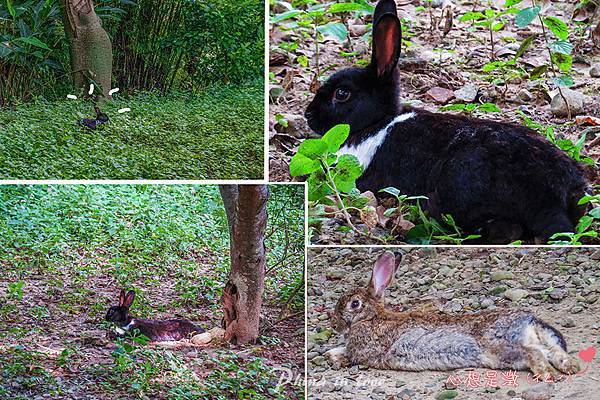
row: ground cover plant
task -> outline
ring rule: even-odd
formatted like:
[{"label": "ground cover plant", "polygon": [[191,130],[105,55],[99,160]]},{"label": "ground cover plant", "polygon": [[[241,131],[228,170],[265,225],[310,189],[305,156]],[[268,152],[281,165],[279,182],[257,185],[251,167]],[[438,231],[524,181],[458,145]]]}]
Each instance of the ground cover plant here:
[{"label": "ground cover plant", "polygon": [[591,358],[585,357],[586,349],[598,348],[598,329],[597,314],[600,308],[598,286],[600,251],[588,248],[426,248],[403,248],[404,257],[384,298],[387,309],[399,312],[415,310],[437,311],[454,315],[462,315],[493,310],[524,311],[533,313],[559,330],[565,337],[569,354],[578,357],[584,372],[552,385],[534,379],[523,370],[512,374],[505,370],[494,371],[482,368],[468,368],[450,371],[425,371],[417,372],[384,370],[358,365],[347,367],[338,365],[326,352],[346,343],[346,339],[332,329],[332,321],[329,316],[341,296],[368,282],[374,262],[385,250],[380,248],[311,248],[308,253],[308,273],[310,277],[307,290],[308,391],[310,398],[331,400],[352,398],[397,399],[425,398],[430,399],[547,399],[554,398],[583,400],[594,396],[599,377],[597,352],[593,349]]},{"label": "ground cover plant", "polygon": [[[89,113],[90,107],[85,101],[53,102],[37,100],[0,113],[0,129],[3,139],[0,145],[0,175],[5,179],[58,179],[207,179],[222,178],[233,179],[258,178],[262,176],[263,136],[261,131],[263,106],[256,100],[264,93],[261,81],[245,85],[231,85],[213,87],[201,94],[176,93],[161,95],[152,92],[136,94],[126,99],[113,100],[102,109],[110,115],[110,121],[94,131],[75,125],[76,115]],[[129,107],[131,112],[119,114],[118,109]]]},{"label": "ground cover plant", "polygon": [[224,399],[303,398],[302,386],[287,385],[277,388],[281,370],[302,375],[304,370],[304,234],[303,187],[296,185],[273,185],[268,205],[266,286],[259,342],[253,345],[237,346],[222,344],[206,347],[186,346],[164,347],[150,345],[141,337],[124,340],[107,336],[111,329],[104,319],[108,307],[115,304],[119,288],[135,288],[137,293],[132,312],[135,316],[159,319],[176,317],[190,319],[206,329],[220,326],[222,314],[221,293],[227,279],[229,246],[225,213],[217,186],[141,186],[76,185],[72,186],[6,186],[0,189],[0,263],[3,273],[0,279],[0,337],[0,397],[28,399],[48,395],[54,398],[131,398]]},{"label": "ground cover plant", "polygon": [[[514,122],[530,127],[584,166],[592,184],[592,194],[580,200],[594,208],[581,219],[574,233],[558,234],[549,241],[555,244],[581,244],[598,242],[597,173],[599,120],[597,116],[600,58],[598,43],[592,33],[597,18],[596,5],[586,3],[556,2],[542,7],[528,2],[500,1],[474,4],[467,2],[415,2],[396,2],[402,22],[402,50],[398,70],[401,97],[403,101],[428,110],[467,113],[475,116]],[[273,180],[306,179],[309,183],[312,241],[316,243],[470,243],[478,237],[465,234],[449,214],[438,221],[431,219],[422,208],[424,199],[409,193],[401,193],[393,187],[381,189],[392,199],[381,201],[381,193],[358,193],[353,184],[363,171],[354,157],[334,156],[347,137],[347,126],[337,126],[322,138],[314,138],[302,114],[318,86],[330,73],[349,66],[363,66],[369,63],[373,2],[361,1],[336,2],[318,1],[275,2],[271,5],[270,116],[270,175]]]},{"label": "ground cover plant", "polygon": [[[0,158],[0,177],[21,179],[56,178],[170,179],[175,178],[234,179],[263,178],[263,115],[264,3],[258,0],[232,1],[208,1],[174,0],[157,3],[145,0],[82,0],[11,0],[0,3],[0,140],[5,147]],[[109,121],[96,124],[93,105],[99,105]],[[70,171],[72,164],[85,166],[82,170]],[[229,159],[220,156],[226,146]],[[129,120],[122,116],[133,112]]]}]

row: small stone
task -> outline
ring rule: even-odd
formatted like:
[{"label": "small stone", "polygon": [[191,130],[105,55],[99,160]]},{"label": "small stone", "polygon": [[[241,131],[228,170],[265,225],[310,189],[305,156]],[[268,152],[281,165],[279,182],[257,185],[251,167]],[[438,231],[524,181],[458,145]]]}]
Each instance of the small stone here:
[{"label": "small stone", "polygon": [[591,256],[591,259],[594,260],[600,260],[600,250],[596,250]]},{"label": "small stone", "polygon": [[517,94],[517,98],[522,101],[522,102],[527,103],[533,100],[534,98],[533,94],[528,90],[526,89],[521,89]]},{"label": "small stone", "polygon": [[327,366],[327,361],[325,357],[323,356],[317,356],[311,360],[311,363],[318,366]]},{"label": "small stone", "polygon": [[[584,109],[584,95],[576,91],[570,89],[562,88],[561,90],[563,95],[567,101],[569,105],[572,116],[577,115],[582,113]],[[551,104],[551,111],[555,116],[563,117],[568,115],[568,110],[564,100],[559,92],[557,92],[552,99]]]},{"label": "small stone", "polygon": [[566,328],[570,328],[575,327],[575,323],[573,319],[574,318],[568,317],[563,320],[562,319],[561,326],[562,326]]},{"label": "small stone", "polygon": [[454,92],[448,89],[436,86],[428,90],[426,94],[430,97],[436,102],[441,104],[445,104],[449,101],[455,97]]},{"label": "small stone", "polygon": [[406,385],[406,382],[401,380],[397,380],[399,381],[396,381],[395,387],[398,388],[399,388]]},{"label": "small stone", "polygon": [[310,351],[312,352],[308,352],[307,355],[308,360],[311,360],[320,355],[318,352]]},{"label": "small stone", "polygon": [[504,297],[514,302],[518,302],[520,300],[524,298],[528,295],[528,291],[521,289],[509,289],[504,292]]},{"label": "small stone", "polygon": [[590,68],[589,73],[590,77],[592,77],[596,78],[600,77],[600,64],[596,64]]},{"label": "small stone", "polygon": [[549,293],[549,297],[555,300],[560,300],[564,299],[567,295],[567,291],[563,289],[554,289]]},{"label": "small stone", "polygon": [[501,286],[498,286],[489,290],[489,294],[492,295],[497,295],[506,291],[507,289],[507,287],[503,285],[499,285]]},{"label": "small stone", "polygon": [[548,383],[542,382],[531,387],[519,395],[525,400],[546,400],[550,399],[553,395],[554,390],[553,385]]},{"label": "small stone", "polygon": [[324,329],[324,330],[318,333],[316,333],[310,336],[311,340],[315,342],[327,342],[331,336],[333,334],[332,333],[331,329]]},{"label": "small stone", "polygon": [[494,271],[491,275],[491,279],[492,281],[496,281],[509,280],[514,278],[514,274],[512,272],[506,271]]},{"label": "small stone", "polygon": [[458,391],[454,390],[445,390],[437,395],[435,398],[437,400],[443,400],[452,399],[458,396]]},{"label": "small stone", "polygon": [[488,297],[481,302],[481,306],[482,308],[486,308],[490,307],[494,305],[494,301]]},{"label": "small stone", "polygon": [[584,310],[583,306],[579,305],[575,305],[570,311],[572,314],[576,314],[582,312]]},{"label": "small stone", "polygon": [[467,103],[469,103],[473,102],[476,98],[478,93],[478,88],[474,85],[468,84],[459,89],[454,91],[454,95],[457,99]]}]

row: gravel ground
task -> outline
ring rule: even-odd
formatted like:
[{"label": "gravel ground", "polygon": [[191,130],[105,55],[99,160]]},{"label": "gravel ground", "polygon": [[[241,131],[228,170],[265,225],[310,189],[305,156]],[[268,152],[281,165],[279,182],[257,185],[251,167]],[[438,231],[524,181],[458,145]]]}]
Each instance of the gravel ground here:
[{"label": "gravel ground", "polygon": [[[427,305],[451,313],[470,313],[481,309],[504,308],[518,308],[532,312],[556,327],[565,335],[570,353],[577,354],[579,350],[600,346],[600,249],[501,248],[404,248],[405,256],[386,295],[387,306],[397,310]],[[383,250],[375,248],[314,248],[309,250],[308,324],[309,398],[314,399],[504,399],[508,400],[559,399],[598,399],[597,389],[600,384],[600,355],[592,361],[584,374],[552,385],[527,381],[527,372],[519,372],[518,387],[506,386],[500,371],[498,387],[485,387],[485,369],[444,372],[411,372],[376,370],[358,366],[347,368],[331,365],[323,355],[326,351],[343,343],[343,339],[331,330],[327,311],[332,310],[340,295],[359,285],[366,285],[373,264]],[[458,383],[456,388],[446,382],[449,376],[465,378],[474,371],[481,373],[480,388],[469,388],[465,383]]]}]

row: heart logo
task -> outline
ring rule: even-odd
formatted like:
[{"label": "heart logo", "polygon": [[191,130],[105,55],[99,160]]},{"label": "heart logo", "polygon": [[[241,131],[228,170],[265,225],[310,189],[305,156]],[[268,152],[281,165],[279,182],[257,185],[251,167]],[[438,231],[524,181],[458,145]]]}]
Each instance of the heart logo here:
[{"label": "heart logo", "polygon": [[596,354],[596,350],[595,348],[590,346],[586,349],[580,350],[578,353],[578,357],[583,361],[587,363],[591,363],[594,358]]}]

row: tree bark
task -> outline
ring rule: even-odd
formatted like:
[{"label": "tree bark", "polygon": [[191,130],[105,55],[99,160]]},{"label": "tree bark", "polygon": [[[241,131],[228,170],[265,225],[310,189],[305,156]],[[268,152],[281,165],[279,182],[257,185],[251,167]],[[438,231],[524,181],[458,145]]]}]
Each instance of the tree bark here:
[{"label": "tree bark", "polygon": [[259,334],[260,311],[261,311],[266,262],[265,238],[267,219],[267,202],[269,194],[267,185],[220,185],[220,191],[224,204],[229,226],[231,269],[228,281],[223,291],[222,301],[224,309],[223,327],[225,331],[225,339],[233,343],[242,344],[256,341]]},{"label": "tree bark", "polygon": [[106,31],[102,28],[100,19],[95,12],[92,0],[61,0],[62,17],[66,35],[70,45],[71,65],[75,87],[86,89],[89,83],[94,83],[99,86],[104,97],[109,97],[108,93],[111,88],[113,54],[110,39]]}]

